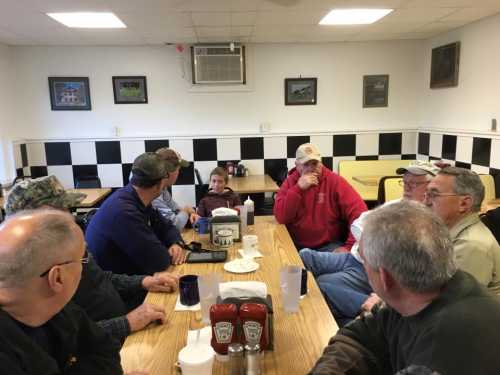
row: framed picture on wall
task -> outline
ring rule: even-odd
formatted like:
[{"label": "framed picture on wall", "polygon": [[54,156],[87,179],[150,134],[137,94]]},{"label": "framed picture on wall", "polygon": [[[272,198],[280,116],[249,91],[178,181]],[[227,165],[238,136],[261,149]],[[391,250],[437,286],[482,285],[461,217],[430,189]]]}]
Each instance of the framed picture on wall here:
[{"label": "framed picture on wall", "polygon": [[316,105],[317,101],[317,78],[285,78],[285,105]]},{"label": "framed picture on wall", "polygon": [[114,100],[115,104],[148,104],[146,77],[144,76],[113,76],[112,79],[114,96]]},{"label": "framed picture on wall", "polygon": [[48,77],[51,106],[52,110],[91,110],[89,81],[88,77]]},{"label": "framed picture on wall", "polygon": [[438,47],[432,49],[431,68],[430,88],[436,88],[453,87],[458,85],[459,62],[460,48],[460,42],[456,42]]},{"label": "framed picture on wall", "polygon": [[364,75],[363,78],[363,108],[388,107],[388,97],[389,75]]}]

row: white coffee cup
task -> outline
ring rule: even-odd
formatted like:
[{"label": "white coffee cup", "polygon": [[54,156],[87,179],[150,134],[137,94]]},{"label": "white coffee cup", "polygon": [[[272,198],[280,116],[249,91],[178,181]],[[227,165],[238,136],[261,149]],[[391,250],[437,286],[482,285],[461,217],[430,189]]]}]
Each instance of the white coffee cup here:
[{"label": "white coffee cup", "polygon": [[243,236],[243,252],[244,256],[249,256],[253,255],[257,250],[258,252],[258,236],[256,235],[247,235]]},{"label": "white coffee cup", "polygon": [[215,352],[211,346],[206,344],[196,343],[194,344],[185,346],[179,353],[178,359],[183,375],[211,375]]},{"label": "white coffee cup", "polygon": [[232,246],[233,244],[233,232],[230,230],[224,229],[220,229],[222,230],[217,231],[216,236],[214,243],[216,245],[222,248],[228,248]]}]

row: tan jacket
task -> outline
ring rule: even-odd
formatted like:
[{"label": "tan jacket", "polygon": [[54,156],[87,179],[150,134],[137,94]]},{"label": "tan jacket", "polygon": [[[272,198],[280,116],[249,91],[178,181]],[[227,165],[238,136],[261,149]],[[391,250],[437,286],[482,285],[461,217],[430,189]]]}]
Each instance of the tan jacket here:
[{"label": "tan jacket", "polygon": [[454,256],[457,267],[471,274],[482,284],[488,287],[488,289],[498,295],[500,295],[500,246],[490,231],[480,220],[477,213],[474,213],[469,215],[456,224],[450,231],[454,246]]}]

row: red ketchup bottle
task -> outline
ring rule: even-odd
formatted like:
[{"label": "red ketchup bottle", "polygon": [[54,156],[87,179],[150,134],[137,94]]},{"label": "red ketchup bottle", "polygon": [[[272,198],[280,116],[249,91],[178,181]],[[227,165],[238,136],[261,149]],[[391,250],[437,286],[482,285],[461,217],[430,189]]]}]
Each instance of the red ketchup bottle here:
[{"label": "red ketchup bottle", "polygon": [[[219,355],[226,356],[228,353],[228,347],[230,343],[238,342],[237,331],[238,310],[236,304],[215,304],[210,307],[210,317],[212,328],[212,334],[211,345],[216,353]],[[219,359],[224,360],[226,357],[218,357]]]},{"label": "red ketchup bottle", "polygon": [[266,350],[269,342],[267,320],[267,308],[265,305],[257,303],[245,303],[240,306],[239,314],[243,332],[242,343],[251,345],[258,344],[260,345],[261,350]]}]

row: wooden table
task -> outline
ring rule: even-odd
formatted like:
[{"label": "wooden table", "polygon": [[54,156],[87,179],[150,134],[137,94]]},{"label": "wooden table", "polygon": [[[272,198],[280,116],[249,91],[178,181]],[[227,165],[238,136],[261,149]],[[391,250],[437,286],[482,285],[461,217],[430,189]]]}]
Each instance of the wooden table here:
[{"label": "wooden table", "polygon": [[369,186],[378,186],[380,181],[380,179],[384,176],[378,176],[372,175],[368,176],[353,176],[352,179],[364,185]]},{"label": "wooden table", "polygon": [[93,207],[111,193],[111,188],[86,188],[84,189],[67,189],[68,192],[77,193],[82,193],[88,196],[79,204],[72,208],[86,208]]},{"label": "wooden table", "polygon": [[244,177],[230,177],[227,186],[231,188],[235,193],[242,194],[262,193],[269,192],[277,192],[279,188],[275,181],[268,175],[251,175]]},{"label": "wooden table", "polygon": [[[259,247],[265,258],[259,259],[260,268],[255,272],[247,274],[233,274],[223,271],[223,263],[213,264],[187,264],[175,267],[174,271],[184,274],[200,274],[218,271],[224,281],[256,280],[265,282],[273,299],[274,311],[274,351],[267,351],[264,356],[263,373],[267,375],[276,374],[305,374],[310,370],[320,356],[329,339],[335,334],[338,328],[313,277],[309,273],[308,282],[309,293],[300,302],[300,313],[286,314],[281,304],[279,280],[279,270],[282,265],[303,265],[284,225],[278,225],[272,216],[256,217],[256,224],[249,227],[248,232],[259,235]],[[146,301],[165,307],[168,324],[154,327],[136,333],[128,337],[121,351],[122,366],[125,372],[141,370],[153,375],[175,374],[174,364],[180,349],[186,345],[187,330],[201,328],[200,313],[187,311],[173,312],[178,294],[149,293]],[[190,231],[184,233],[185,241],[198,240],[208,243],[208,235],[199,236]],[[213,374],[229,374],[228,365],[215,361]],[[230,260],[235,259],[236,250],[242,244],[238,243],[230,251]]]}]

